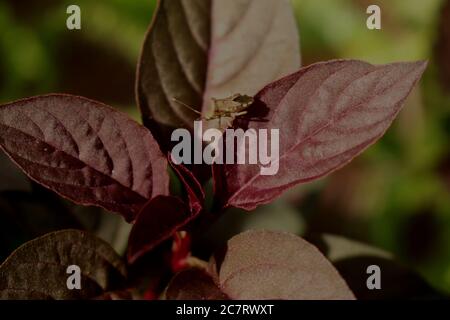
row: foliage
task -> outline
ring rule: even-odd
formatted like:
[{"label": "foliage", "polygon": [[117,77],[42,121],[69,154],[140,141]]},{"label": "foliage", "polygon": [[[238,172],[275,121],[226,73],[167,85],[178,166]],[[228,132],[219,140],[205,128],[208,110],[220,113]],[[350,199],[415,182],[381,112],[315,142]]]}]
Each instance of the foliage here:
[{"label": "foliage", "polygon": [[[204,231],[230,207],[253,211],[261,205],[272,203],[294,186],[319,179],[344,166],[384,135],[426,69],[426,61],[374,65],[358,60],[330,60],[300,68],[297,28],[291,7],[287,1],[243,1],[239,6],[224,2],[195,1],[161,0],[143,45],[136,78],[137,101],[145,127],[104,104],[76,96],[59,94],[33,97],[0,106],[0,146],[31,179],[77,204],[98,206],[121,215],[132,224],[126,255],[129,279],[113,285],[99,283],[95,290],[89,285],[77,296],[68,295],[64,282],[56,277],[49,287],[39,270],[23,271],[24,277],[16,277],[15,265],[34,263],[26,260],[28,250],[43,252],[45,266],[60,249],[53,244],[58,236],[68,252],[66,261],[108,278],[116,273],[103,265],[76,260],[78,252],[69,248],[89,251],[95,263],[95,252],[101,248],[112,253],[112,248],[90,235],[76,231],[60,231],[27,243],[15,251],[0,267],[0,275],[8,281],[0,282],[1,297],[60,298],[131,297],[123,292],[143,297],[141,286],[145,283],[146,296],[158,297],[165,286],[165,298],[216,298],[351,299],[365,296],[348,288],[352,276],[341,274],[310,244],[296,236],[278,232],[254,231],[241,234],[229,240],[226,251],[212,256],[208,266],[193,256]],[[246,165],[183,166],[170,163],[170,134],[174,128],[185,127],[191,130],[195,114],[171,101],[174,97],[197,108],[203,115],[209,111],[211,97],[223,97],[238,92],[256,97],[248,116],[235,119],[235,128],[280,129],[281,149],[278,175],[261,177],[258,166]],[[94,249],[79,243],[79,237],[88,237]],[[139,266],[150,263],[152,272],[141,272]],[[64,265],[50,272],[63,276]],[[208,181],[211,176],[214,194],[208,191]],[[186,243],[193,237],[192,251]],[[179,237],[187,230],[191,237]],[[166,280],[181,269],[168,284]],[[170,248],[170,237],[176,240]]]}]

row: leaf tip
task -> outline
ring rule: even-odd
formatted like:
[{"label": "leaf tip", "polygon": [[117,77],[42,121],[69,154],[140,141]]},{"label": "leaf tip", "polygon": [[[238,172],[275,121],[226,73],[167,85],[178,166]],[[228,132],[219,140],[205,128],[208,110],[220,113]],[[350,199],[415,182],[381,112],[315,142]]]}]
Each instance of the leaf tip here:
[{"label": "leaf tip", "polygon": [[429,61],[428,59],[423,59],[425,60],[418,60],[416,63],[418,69],[421,70],[421,74],[425,72],[426,68],[428,67]]}]

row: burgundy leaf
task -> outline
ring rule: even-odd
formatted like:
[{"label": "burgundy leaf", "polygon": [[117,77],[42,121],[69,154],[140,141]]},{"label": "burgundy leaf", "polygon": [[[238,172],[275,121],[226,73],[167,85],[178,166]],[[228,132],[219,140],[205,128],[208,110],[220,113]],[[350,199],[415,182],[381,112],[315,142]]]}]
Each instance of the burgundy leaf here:
[{"label": "burgundy leaf", "polygon": [[177,198],[172,196],[158,196],[150,201],[143,209],[137,218],[129,236],[128,255],[128,262],[133,263],[139,258],[150,251],[163,241],[169,238],[179,229],[184,226],[197,216],[198,212],[192,213],[184,202]]},{"label": "burgundy leaf", "polygon": [[121,213],[128,221],[133,219],[148,200],[158,195],[168,193],[167,161],[160,151],[149,131],[130,119],[125,115],[103,104],[80,97],[65,95],[48,95],[17,101],[0,107],[0,146],[23,170],[26,174],[41,184],[79,204],[100,206],[109,210]]},{"label": "burgundy leaf", "polygon": [[178,229],[184,226],[198,216],[203,209],[203,205],[205,197],[202,186],[191,172],[184,165],[175,165],[171,160],[170,154],[168,158],[170,164],[181,181],[186,191],[189,205],[188,206],[182,201],[175,197],[158,197],[149,202],[138,216],[130,235],[129,241],[128,260],[133,263],[139,258],[151,250],[160,243],[175,234]]},{"label": "burgundy leaf", "polygon": [[174,128],[184,127],[192,129],[194,119],[199,118],[197,114],[173,101],[173,97],[207,114],[211,107],[211,97],[222,98],[238,93],[253,95],[266,84],[298,69],[300,65],[299,43],[296,24],[290,3],[286,0],[244,0],[239,2],[215,0],[160,0],[154,19],[144,43],[138,68],[137,85],[137,97],[145,125],[150,128],[162,147],[167,150],[170,146],[170,136]]},{"label": "burgundy leaf", "polygon": [[244,125],[254,129],[279,129],[280,142],[278,163],[279,171],[274,175],[261,175],[259,165],[227,165],[215,167],[216,192],[221,196],[224,206],[232,206],[250,210],[261,204],[268,203],[292,186],[317,179],[345,165],[381,137],[392,123],[410,92],[426,68],[427,62],[402,63],[374,66],[364,62],[352,60],[337,60],[312,65],[267,86],[256,97],[256,102],[251,108],[266,108],[270,110],[264,121],[247,121]]},{"label": "burgundy leaf", "polygon": [[[107,243],[87,233],[76,230],[63,230],[46,235],[26,243],[13,252],[4,263],[0,265],[0,299],[90,299],[109,291],[119,289],[125,284],[127,276],[127,270],[123,261]],[[70,274],[67,273],[68,267],[73,265],[78,266],[81,274],[81,290],[68,290],[67,281]]]},{"label": "burgundy leaf", "polygon": [[168,158],[169,163],[174,170],[181,181],[186,191],[188,198],[189,202],[189,206],[192,214],[198,214],[203,208],[205,197],[203,189],[200,183],[196,178],[192,172],[188,170],[185,166],[181,165],[177,165],[172,162],[170,154]]},{"label": "burgundy leaf", "polygon": [[215,281],[226,295],[233,299],[297,299],[301,300],[316,299],[324,300],[335,299],[355,299],[345,282],[327,259],[314,246],[294,235],[280,232],[262,231],[249,231],[234,237],[227,243],[226,252],[215,256],[210,263],[210,273],[214,275]]},{"label": "burgundy leaf", "polygon": [[225,295],[214,282],[211,276],[203,270],[197,268],[193,268],[182,271],[175,275],[173,279],[170,282],[165,292],[165,298],[168,300],[224,300],[228,298]]}]

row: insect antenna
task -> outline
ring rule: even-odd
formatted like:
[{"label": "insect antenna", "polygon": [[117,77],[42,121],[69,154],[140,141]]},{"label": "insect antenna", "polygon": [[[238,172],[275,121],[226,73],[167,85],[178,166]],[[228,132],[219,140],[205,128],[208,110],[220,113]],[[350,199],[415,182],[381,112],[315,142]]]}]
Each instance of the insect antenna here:
[{"label": "insect antenna", "polygon": [[202,115],[201,112],[198,111],[194,109],[194,108],[175,98],[172,98],[173,101],[187,108],[193,112],[199,115]]}]

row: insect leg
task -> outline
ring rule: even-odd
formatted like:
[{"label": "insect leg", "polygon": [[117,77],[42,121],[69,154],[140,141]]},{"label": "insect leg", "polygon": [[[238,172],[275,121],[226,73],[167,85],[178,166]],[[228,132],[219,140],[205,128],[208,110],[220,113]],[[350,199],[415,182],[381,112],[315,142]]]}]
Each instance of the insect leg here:
[{"label": "insect leg", "polygon": [[197,114],[202,115],[201,112],[200,112],[196,110],[190,106],[182,102],[175,98],[172,98],[173,101],[185,107],[193,112]]}]

